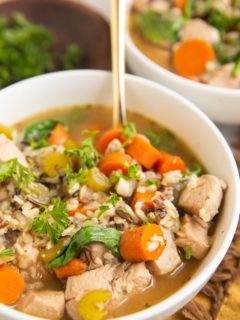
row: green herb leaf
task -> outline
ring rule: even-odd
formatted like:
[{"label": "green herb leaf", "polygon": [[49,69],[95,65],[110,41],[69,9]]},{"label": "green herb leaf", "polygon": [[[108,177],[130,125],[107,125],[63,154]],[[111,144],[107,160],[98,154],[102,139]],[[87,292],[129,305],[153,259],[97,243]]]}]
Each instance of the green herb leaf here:
[{"label": "green herb leaf", "polygon": [[128,179],[132,179],[139,180],[141,178],[139,165],[137,164],[130,165],[127,161],[125,164],[125,166],[128,170],[128,174],[125,176],[124,177]]},{"label": "green herb leaf", "polygon": [[94,142],[95,137],[98,133],[98,131],[91,131],[85,130],[81,133],[89,135],[89,137],[82,141],[82,145],[80,149],[75,149],[65,150],[65,154],[72,156],[79,156],[81,163],[84,168],[90,169],[96,166],[96,162],[100,159],[100,155],[95,148],[93,144]]},{"label": "green herb leaf", "polygon": [[95,242],[99,242],[105,244],[106,246],[115,256],[120,257],[119,246],[121,234],[119,231],[113,228],[108,228],[106,227],[89,225],[83,227],[72,237],[70,242],[59,256],[46,265],[47,268],[55,268],[60,267],[66,264],[79,255],[85,246],[91,243]]},{"label": "green herb leaf", "polygon": [[110,192],[110,197],[109,201],[113,206],[117,206],[115,205],[120,201],[120,197],[115,193],[114,192]]},{"label": "green herb leaf", "polygon": [[30,170],[30,169],[26,167],[19,163],[17,159],[12,159],[7,161],[0,164],[0,182],[7,181],[5,180],[11,179],[15,180],[17,184],[17,188],[20,189],[28,187],[29,183],[34,180],[34,178],[33,174]]},{"label": "green herb leaf", "polygon": [[40,234],[44,234],[47,235],[53,244],[56,244],[65,228],[70,224],[70,221],[68,215],[68,211],[65,203],[64,203],[59,200],[55,200],[53,203],[53,207],[51,209],[45,206],[41,207],[42,213],[34,219],[33,223],[30,225],[30,229]]},{"label": "green herb leaf", "polygon": [[178,41],[178,33],[182,26],[183,26],[184,20],[182,17],[177,18],[168,14],[163,14],[158,12],[152,11],[148,11],[143,13],[140,17],[140,28],[144,38],[149,41],[155,44],[159,44],[164,41],[168,40],[174,43]]},{"label": "green herb leaf", "polygon": [[195,164],[192,169],[182,175],[180,182],[184,181],[185,178],[194,174],[198,176],[200,176],[203,170],[202,166],[199,164]]},{"label": "green herb leaf", "polygon": [[145,184],[149,186],[154,185],[159,186],[160,185],[160,181],[158,180],[154,180],[148,179],[150,180],[146,180],[145,183]]},{"label": "green herb leaf", "polygon": [[127,124],[123,126],[122,136],[125,138],[130,139],[132,139],[135,135],[136,137],[137,132],[135,124],[132,122],[128,122]]},{"label": "green herb leaf", "polygon": [[14,256],[14,250],[11,248],[7,249],[5,249],[0,251],[0,257],[10,256]]},{"label": "green herb leaf", "polygon": [[235,65],[232,71],[232,76],[235,77],[237,76],[240,71],[240,56],[237,61],[236,60]]},{"label": "green herb leaf", "polygon": [[48,119],[46,120],[41,120],[33,123],[26,128],[24,134],[24,141],[28,144],[34,149],[36,149],[48,146],[50,143],[48,142],[48,138],[50,134],[59,122],[58,120],[54,119]]},{"label": "green herb leaf", "polygon": [[193,0],[187,0],[184,8],[183,13],[184,18],[189,19],[192,17],[193,13]]},{"label": "green herb leaf", "polygon": [[192,256],[192,247],[190,246],[184,249],[184,251],[186,260],[190,260]]},{"label": "green herb leaf", "polygon": [[101,205],[99,208],[99,209],[96,216],[98,217],[96,218],[100,218],[106,211],[110,209],[111,208],[107,205]]},{"label": "green herb leaf", "polygon": [[80,168],[78,172],[73,172],[71,171],[69,166],[68,165],[65,169],[66,176],[68,183],[69,189],[71,189],[73,188],[75,184],[79,183],[81,186],[81,184],[85,184],[87,180],[88,174],[88,170],[81,168]]}]

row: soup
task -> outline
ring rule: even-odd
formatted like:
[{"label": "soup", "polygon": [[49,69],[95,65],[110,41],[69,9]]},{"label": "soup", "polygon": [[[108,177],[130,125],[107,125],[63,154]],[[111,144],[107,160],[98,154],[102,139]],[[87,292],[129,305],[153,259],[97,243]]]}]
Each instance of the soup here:
[{"label": "soup", "polygon": [[148,308],[171,295],[188,281],[210,248],[210,232],[222,200],[225,183],[216,177],[206,173],[191,152],[172,132],[141,116],[133,113],[128,114],[129,123],[125,126],[111,129],[111,109],[101,106],[86,105],[61,108],[36,115],[15,125],[13,134],[11,129],[1,126],[0,143],[1,218],[0,261],[0,301],[25,313],[49,319],[76,319],[91,320],[122,316]]},{"label": "soup", "polygon": [[238,1],[224,1],[216,0],[212,1],[204,0],[171,1],[165,0],[135,0],[130,16],[130,32],[132,39],[137,47],[149,58],[166,69],[172,71],[185,78],[210,85],[224,87],[239,89],[240,85],[240,14]]}]

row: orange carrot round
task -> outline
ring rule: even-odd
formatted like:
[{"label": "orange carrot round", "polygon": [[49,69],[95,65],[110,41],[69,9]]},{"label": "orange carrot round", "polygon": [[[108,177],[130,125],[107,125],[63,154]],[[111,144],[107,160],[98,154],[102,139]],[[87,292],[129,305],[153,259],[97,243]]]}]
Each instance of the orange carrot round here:
[{"label": "orange carrot round", "polygon": [[186,171],[186,166],[184,162],[180,157],[176,156],[166,153],[162,152],[160,157],[155,167],[156,171],[161,174],[162,174],[166,173],[170,171],[179,170],[183,173],[187,172]]},{"label": "orange carrot round", "polygon": [[112,128],[104,132],[100,137],[97,143],[97,149],[100,153],[104,153],[108,145],[112,140],[117,139],[121,141],[122,142],[124,142],[125,139],[122,136],[122,128],[120,127],[116,128]]},{"label": "orange carrot round", "polygon": [[136,203],[139,201],[143,202],[143,206],[142,208],[143,210],[148,209],[152,209],[154,208],[154,204],[152,200],[155,194],[156,193],[152,191],[148,191],[144,193],[136,192],[136,193],[133,198],[131,205],[132,208],[134,209]]},{"label": "orange carrot round", "polygon": [[159,159],[159,151],[148,142],[145,138],[140,135],[138,135],[134,137],[132,142],[126,147],[126,151],[130,156],[136,160],[143,166],[148,169],[151,169]]},{"label": "orange carrot round", "polygon": [[198,75],[204,72],[206,68],[206,64],[211,61],[215,61],[215,53],[213,48],[207,41],[199,39],[191,39],[186,41],[179,45],[179,46],[175,51],[173,55],[173,64],[175,69],[177,73],[182,74],[186,74],[194,76]]},{"label": "orange carrot round", "polygon": [[50,137],[48,139],[49,143],[52,144],[62,144],[69,139],[69,134],[63,125],[59,123],[56,126],[51,133]]},{"label": "orange carrot round", "polygon": [[105,155],[99,163],[98,166],[101,171],[107,176],[109,176],[112,172],[120,169],[125,174],[129,173],[128,172],[128,170],[126,164],[130,162],[132,160],[131,159],[128,155],[120,153],[121,152],[115,152]]},{"label": "orange carrot round", "polygon": [[143,226],[136,228],[127,230],[123,233],[120,244],[120,251],[122,256],[124,260],[132,262],[152,261],[158,259],[164,250],[165,244],[163,237],[163,233],[160,227],[156,224],[151,224]]},{"label": "orange carrot round", "polygon": [[80,259],[75,258],[65,265],[62,266],[58,268],[54,268],[57,278],[62,279],[60,278],[65,278],[70,276],[79,275],[85,272],[87,267],[85,263]]},{"label": "orange carrot round", "polygon": [[21,274],[16,270],[8,265],[5,264],[0,266],[0,302],[4,304],[9,305],[13,304],[19,299],[23,292],[25,287],[25,283],[23,278]]}]

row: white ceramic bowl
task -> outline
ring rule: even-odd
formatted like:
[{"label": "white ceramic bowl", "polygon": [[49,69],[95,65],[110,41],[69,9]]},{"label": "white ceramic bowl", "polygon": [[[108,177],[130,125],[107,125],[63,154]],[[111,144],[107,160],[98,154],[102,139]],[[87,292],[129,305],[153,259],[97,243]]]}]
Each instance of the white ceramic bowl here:
[{"label": "white ceramic bowl", "polygon": [[[132,40],[128,28],[126,41],[127,51],[127,61],[131,71],[136,74],[155,81],[170,88],[184,96],[193,102],[209,116],[213,120],[221,123],[236,124],[240,124],[240,89],[230,89],[210,86],[192,81],[179,76],[175,73],[171,72],[157,64],[141,52],[136,46]],[[128,15],[134,0],[127,0],[128,7],[127,9]]]},{"label": "white ceramic bowl", "polygon": [[[207,170],[225,180],[228,184],[228,188],[217,227],[214,241],[210,251],[197,270],[193,277],[179,290],[171,296],[160,303],[144,311],[117,319],[119,320],[159,320],[167,318],[178,310],[192,298],[193,298],[208,280],[214,272],[226,253],[231,242],[238,222],[239,205],[239,192],[240,188],[237,168],[231,152],[224,138],[212,122],[198,109],[184,98],[166,88],[155,83],[135,76],[126,75],[126,96],[129,109],[140,113],[170,129],[187,144],[197,157],[205,166]],[[111,105],[112,100],[111,93],[111,74],[103,71],[71,71],[49,74],[26,80],[13,85],[0,91],[0,115],[1,121],[8,125],[20,120],[35,113],[59,106],[89,103],[93,103]],[[0,305],[0,319],[9,320],[23,320],[38,319]]]}]

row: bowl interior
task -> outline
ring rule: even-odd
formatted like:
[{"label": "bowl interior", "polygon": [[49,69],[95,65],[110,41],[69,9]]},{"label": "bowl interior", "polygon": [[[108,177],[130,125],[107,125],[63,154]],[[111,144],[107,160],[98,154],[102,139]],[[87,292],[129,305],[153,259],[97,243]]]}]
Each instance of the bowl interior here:
[{"label": "bowl interior", "polygon": [[15,12],[22,12],[27,18],[36,23],[40,23],[50,29],[55,35],[57,39],[57,51],[62,52],[67,44],[74,42],[79,44],[83,50],[85,56],[82,68],[101,69],[110,70],[111,55],[110,50],[110,37],[109,26],[99,10],[97,11],[93,10],[94,5],[93,1],[89,3],[93,8],[89,8],[87,0],[85,5],[84,1],[80,2],[79,0],[43,0],[39,1],[31,0],[13,0],[9,1],[1,1],[0,6],[0,14],[8,16]]},{"label": "bowl interior", "polygon": [[[215,240],[210,251],[192,278],[177,292],[159,304],[137,314],[125,317],[127,319],[148,319],[155,315],[162,315],[162,319],[173,313],[189,300],[206,282],[215,270],[225,254],[231,242],[238,222],[239,198],[238,193],[240,189],[237,170],[235,162],[228,146],[224,139],[213,123],[200,111],[189,102],[177,94],[150,81],[133,76],[126,76],[126,84],[127,106],[131,110],[142,114],[149,118],[154,120],[172,130],[177,136],[183,140],[205,166],[208,171],[218,176],[227,182],[228,188],[216,231]],[[69,71],[50,74],[26,80],[0,91],[0,116],[6,124],[11,124],[35,113],[59,106],[89,103],[93,103],[111,105],[111,77],[110,73],[98,71]],[[0,307],[0,313],[9,308]],[[18,317],[8,319],[23,319]],[[17,311],[7,311],[15,313]]]}]

